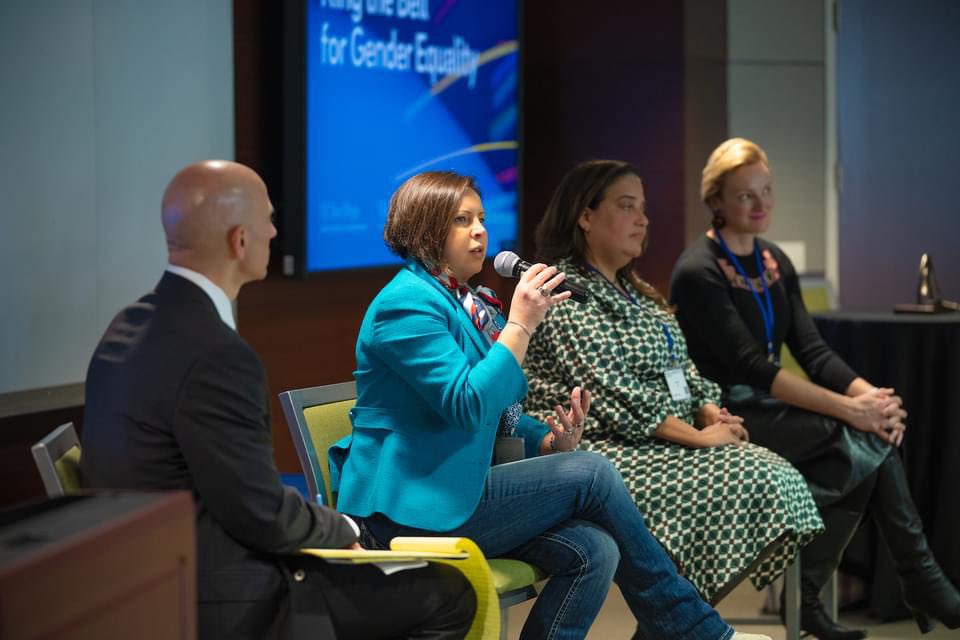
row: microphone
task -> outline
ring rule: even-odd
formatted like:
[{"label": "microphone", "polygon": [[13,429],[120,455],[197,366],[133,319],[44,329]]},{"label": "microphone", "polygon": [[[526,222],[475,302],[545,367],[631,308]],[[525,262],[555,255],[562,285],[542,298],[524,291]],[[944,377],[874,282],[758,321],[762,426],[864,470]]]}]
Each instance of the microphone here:
[{"label": "microphone", "polygon": [[[494,258],[494,267],[496,272],[503,277],[514,278],[518,278],[533,265],[521,259],[516,253],[509,251],[502,251]],[[558,285],[554,291],[560,293],[567,291],[571,292],[571,299],[579,303],[586,303],[589,297],[589,292],[583,287],[572,282],[565,280]]]}]

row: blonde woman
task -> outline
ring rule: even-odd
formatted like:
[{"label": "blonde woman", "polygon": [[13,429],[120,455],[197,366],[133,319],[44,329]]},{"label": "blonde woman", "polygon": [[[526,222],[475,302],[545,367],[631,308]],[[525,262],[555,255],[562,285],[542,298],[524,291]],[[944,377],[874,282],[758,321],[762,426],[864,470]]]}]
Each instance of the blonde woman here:
[{"label": "blonde woman", "polygon": [[[877,388],[851,370],[822,340],[804,306],[795,269],[779,246],[760,237],[768,229],[774,209],[773,178],[766,153],[755,142],[735,137],[715,148],[702,173],[701,198],[713,218],[711,228],[680,257],[672,276],[671,295],[692,356],[702,372],[722,385],[727,406],[747,421],[753,440],[789,459],[806,478],[826,526],[826,533],[802,551],[802,627],[819,638],[850,639],[865,637],[862,631],[844,629],[827,618],[816,595],[836,566],[863,513],[869,512],[877,523],[884,540],[896,560],[905,598],[923,632],[931,629],[931,616],[952,628],[960,627],[960,597],[931,554],[896,450],[903,438],[906,413],[893,389]],[[805,380],[780,367],[777,355],[785,342],[811,380]]]}]

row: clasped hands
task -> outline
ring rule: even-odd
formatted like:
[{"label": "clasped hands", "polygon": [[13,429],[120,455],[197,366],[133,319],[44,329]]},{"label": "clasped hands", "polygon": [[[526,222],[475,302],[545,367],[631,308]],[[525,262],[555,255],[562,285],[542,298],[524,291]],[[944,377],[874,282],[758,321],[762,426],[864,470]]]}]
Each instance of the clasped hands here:
[{"label": "clasped hands", "polygon": [[554,407],[556,416],[547,416],[546,422],[552,432],[544,438],[544,443],[541,447],[541,452],[566,452],[576,449],[582,437],[585,419],[590,407],[591,395],[589,391],[578,386],[573,388],[570,395],[570,408],[566,412],[560,404]]},{"label": "clasped hands", "polygon": [[732,414],[725,408],[721,408],[715,404],[707,403],[700,410],[700,422],[705,425],[700,431],[704,446],[721,446],[729,444],[741,445],[749,442],[749,433],[743,425],[743,418]]},{"label": "clasped hands", "polygon": [[873,434],[890,444],[899,447],[902,442],[906,428],[905,421],[907,413],[902,407],[902,398],[896,395],[893,388],[873,388],[850,398],[851,415],[848,423],[856,429]]}]

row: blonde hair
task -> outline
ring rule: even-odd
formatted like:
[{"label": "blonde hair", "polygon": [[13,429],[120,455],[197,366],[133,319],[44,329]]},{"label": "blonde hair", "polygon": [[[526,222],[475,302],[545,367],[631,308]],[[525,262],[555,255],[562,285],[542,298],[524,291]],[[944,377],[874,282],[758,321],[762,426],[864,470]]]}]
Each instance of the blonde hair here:
[{"label": "blonde hair", "polygon": [[719,145],[710,155],[702,173],[700,192],[701,202],[710,210],[709,201],[721,193],[724,185],[724,181],[727,175],[741,167],[758,163],[763,163],[769,170],[769,162],[766,154],[760,146],[747,139],[738,137],[729,139]]}]

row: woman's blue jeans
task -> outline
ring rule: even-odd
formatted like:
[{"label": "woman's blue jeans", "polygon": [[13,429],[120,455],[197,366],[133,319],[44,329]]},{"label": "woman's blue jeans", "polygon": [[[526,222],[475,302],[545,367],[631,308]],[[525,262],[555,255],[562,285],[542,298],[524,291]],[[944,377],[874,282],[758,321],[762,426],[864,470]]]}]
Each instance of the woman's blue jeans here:
[{"label": "woman's blue jeans", "polygon": [[646,527],[644,519],[628,492],[619,473],[607,459],[592,452],[577,452],[550,455],[491,468],[481,500],[473,515],[461,527],[445,533],[402,527],[396,535],[447,535],[468,537],[474,540],[488,557],[511,557],[537,565],[551,576],[532,609],[523,628],[522,638],[583,638],[604,603],[612,580],[616,581],[637,621],[637,637],[648,639],[728,640],[734,632],[700,597],[690,582],[679,576],[671,560]]}]

